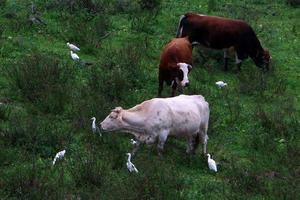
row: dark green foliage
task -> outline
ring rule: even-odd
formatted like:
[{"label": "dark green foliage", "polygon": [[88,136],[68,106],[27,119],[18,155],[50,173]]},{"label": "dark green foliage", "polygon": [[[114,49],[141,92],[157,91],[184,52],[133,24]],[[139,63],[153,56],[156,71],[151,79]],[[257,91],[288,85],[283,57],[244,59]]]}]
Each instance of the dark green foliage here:
[{"label": "dark green foliage", "polygon": [[152,11],[156,9],[158,9],[161,4],[161,0],[140,0],[138,1],[142,10],[148,10]]},{"label": "dark green foliage", "polygon": [[10,65],[7,69],[6,74],[8,82],[11,88],[15,91],[19,92],[18,96],[22,97],[26,101],[35,104],[40,111],[47,113],[51,112],[53,113],[62,112],[69,98],[69,94],[65,91],[71,90],[71,82],[73,78],[72,74],[74,70],[72,66],[69,66],[65,63],[61,62],[59,57],[43,53],[36,53],[34,52],[30,55],[26,56],[18,62]]},{"label": "dark green foliage", "polygon": [[300,0],[286,0],[287,4],[291,5],[293,7],[298,7],[300,4]]}]

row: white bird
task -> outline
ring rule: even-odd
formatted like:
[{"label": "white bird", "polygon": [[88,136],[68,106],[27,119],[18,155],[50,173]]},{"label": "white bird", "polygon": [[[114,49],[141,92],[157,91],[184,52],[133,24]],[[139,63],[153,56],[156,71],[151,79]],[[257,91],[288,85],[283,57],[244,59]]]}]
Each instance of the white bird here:
[{"label": "white bird", "polygon": [[127,153],[126,155],[128,155],[128,159],[126,164],[127,166],[127,170],[128,168],[129,172],[134,172],[138,173],[138,171],[134,164],[131,162],[131,153]]},{"label": "white bird", "polygon": [[137,143],[138,142],[133,139],[130,140],[132,145],[136,145]]},{"label": "white bird", "polygon": [[209,169],[215,172],[217,172],[217,167],[216,162],[212,159],[211,158],[210,154],[207,154],[208,158],[208,165]]},{"label": "white bird", "polygon": [[67,45],[70,49],[71,50],[75,52],[80,51],[80,48],[79,48],[73,44],[72,44],[68,42]]},{"label": "white bird", "polygon": [[216,84],[219,88],[223,88],[223,87],[227,86],[227,83],[226,83],[222,81],[217,81]]},{"label": "white bird", "polygon": [[72,52],[74,51],[70,51],[71,56],[74,61],[79,61],[79,56],[75,53]]},{"label": "white bird", "polygon": [[98,132],[101,137],[102,135],[100,131],[99,127],[96,126],[96,119],[97,118],[93,117],[90,119],[93,120],[92,123],[92,131],[94,134]]},{"label": "white bird", "polygon": [[64,150],[59,152],[58,152],[54,158],[53,163],[54,166],[56,162],[58,160],[59,160],[63,159],[66,152],[66,150]]}]

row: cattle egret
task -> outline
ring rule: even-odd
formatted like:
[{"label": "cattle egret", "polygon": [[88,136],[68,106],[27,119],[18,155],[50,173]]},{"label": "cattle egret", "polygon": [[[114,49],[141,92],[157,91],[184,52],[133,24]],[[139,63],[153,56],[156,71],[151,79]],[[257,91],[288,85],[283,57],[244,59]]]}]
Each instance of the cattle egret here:
[{"label": "cattle egret", "polygon": [[53,165],[55,165],[56,161],[59,160],[63,159],[65,154],[66,150],[64,150],[59,152],[58,152],[55,157],[53,161]]},{"label": "cattle egret", "polygon": [[75,45],[68,42],[67,45],[70,49],[70,50],[76,52],[81,50],[76,46]]},{"label": "cattle egret", "polygon": [[131,153],[129,153],[125,154],[129,157],[128,158],[126,165],[127,165],[127,170],[128,168],[129,172],[134,172],[138,173],[138,171],[134,164],[131,162]]},{"label": "cattle egret", "polygon": [[210,154],[207,154],[208,158],[208,165],[209,169],[215,172],[217,172],[217,167],[216,162],[212,159],[211,158]]},{"label": "cattle egret", "polygon": [[75,53],[72,52],[74,51],[70,51],[71,56],[74,61],[79,61],[79,56]]},{"label": "cattle egret", "polygon": [[216,84],[219,88],[223,88],[223,87],[227,86],[227,83],[226,83],[222,81],[217,81]]},{"label": "cattle egret", "polygon": [[98,126],[96,126],[96,118],[94,117],[91,118],[92,122],[92,132],[95,134],[98,132],[101,137],[102,135]]},{"label": "cattle egret", "polygon": [[138,142],[133,139],[130,140],[132,145],[136,145],[137,143]]}]

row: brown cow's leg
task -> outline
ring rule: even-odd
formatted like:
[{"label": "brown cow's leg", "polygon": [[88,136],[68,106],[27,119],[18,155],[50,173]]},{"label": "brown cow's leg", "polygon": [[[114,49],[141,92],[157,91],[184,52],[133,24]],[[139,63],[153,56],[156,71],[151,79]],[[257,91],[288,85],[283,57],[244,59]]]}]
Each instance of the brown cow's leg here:
[{"label": "brown cow's leg", "polygon": [[171,97],[174,97],[175,96],[175,92],[177,87],[177,84],[175,80],[173,80],[171,86]]},{"label": "brown cow's leg", "polygon": [[225,49],[224,52],[224,71],[227,71],[228,69],[228,59],[229,61],[228,54],[228,49]]},{"label": "brown cow's leg", "polygon": [[238,72],[239,71],[241,71],[241,64],[243,63],[239,62],[241,63],[237,63]]},{"label": "brown cow's leg", "polygon": [[161,95],[163,88],[163,82],[164,82],[162,73],[163,72],[159,71],[159,82],[158,95],[156,96],[161,97]]},{"label": "brown cow's leg", "polygon": [[242,62],[242,58],[241,60],[240,57],[237,51],[235,54],[235,60],[236,66],[237,66],[239,71],[241,71]]},{"label": "brown cow's leg", "polygon": [[228,62],[229,58],[224,58],[224,71],[227,71],[228,69]]}]

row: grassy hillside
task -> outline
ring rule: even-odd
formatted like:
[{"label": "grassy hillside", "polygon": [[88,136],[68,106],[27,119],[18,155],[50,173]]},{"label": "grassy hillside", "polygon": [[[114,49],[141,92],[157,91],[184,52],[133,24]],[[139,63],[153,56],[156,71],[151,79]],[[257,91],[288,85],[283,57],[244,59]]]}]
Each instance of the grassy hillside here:
[{"label": "grassy hillside", "polygon": [[[48,1],[0,0],[0,195],[0,199],[91,199],[300,199],[300,121],[299,117],[300,101],[300,8],[286,3],[298,1],[272,0],[250,0],[246,1],[230,0],[190,0],[186,1],[156,0],[84,0]],[[191,85],[184,94],[202,94],[210,104],[211,114],[209,128],[208,151],[219,164],[219,173],[213,174],[207,168],[206,159],[199,148],[194,156],[185,155],[186,140],[169,138],[165,146],[164,159],[159,158],[154,147],[142,146],[133,162],[139,170],[139,174],[129,174],[126,168],[126,153],[131,150],[130,135],[119,132],[103,133],[102,137],[92,134],[90,117],[95,116],[99,122],[116,106],[128,108],[157,95],[157,75],[160,52],[164,45],[175,36],[179,16],[189,11],[246,20],[254,29],[263,46],[269,49],[272,56],[272,69],[265,74],[249,59],[242,63],[242,71],[238,72],[232,58],[229,72],[222,71],[223,53],[198,47],[193,49],[194,59],[193,71],[189,74]],[[79,63],[73,62],[66,42],[76,43],[81,49]],[[52,159],[57,152],[66,148],[65,159],[52,167]],[[229,86],[223,90],[219,90],[214,83],[219,80],[225,80]],[[169,95],[169,88],[165,87],[164,96]]]}]

